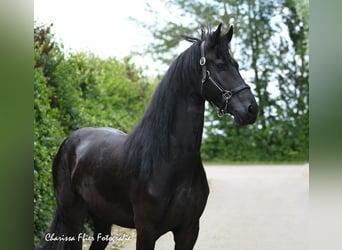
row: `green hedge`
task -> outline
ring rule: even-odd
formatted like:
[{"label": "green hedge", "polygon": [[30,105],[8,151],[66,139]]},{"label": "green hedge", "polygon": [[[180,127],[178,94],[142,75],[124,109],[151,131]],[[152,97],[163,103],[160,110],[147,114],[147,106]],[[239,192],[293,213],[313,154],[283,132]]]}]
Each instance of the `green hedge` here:
[{"label": "green hedge", "polygon": [[55,209],[55,202],[52,184],[51,168],[53,159],[62,141],[70,132],[79,128],[88,126],[97,127],[114,127],[126,132],[133,127],[141,116],[154,87],[142,73],[142,69],[137,68],[128,57],[121,61],[114,58],[104,60],[90,53],[64,54],[62,45],[55,42],[49,27],[36,25],[34,30],[35,40],[34,51],[35,55],[34,82],[34,206],[34,229],[35,243],[43,235],[50,223]]}]

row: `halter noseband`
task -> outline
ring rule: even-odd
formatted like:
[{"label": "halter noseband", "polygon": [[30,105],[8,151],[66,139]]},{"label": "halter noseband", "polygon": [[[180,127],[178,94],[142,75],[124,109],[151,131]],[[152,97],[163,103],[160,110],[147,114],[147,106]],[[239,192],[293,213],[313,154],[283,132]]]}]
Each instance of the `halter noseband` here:
[{"label": "halter noseband", "polygon": [[202,41],[201,46],[201,56],[199,64],[201,65],[202,69],[202,78],[201,93],[203,97],[203,89],[204,83],[208,80],[221,92],[222,96],[222,97],[225,102],[224,108],[219,108],[218,106],[218,110],[217,113],[219,117],[221,117],[227,114],[228,114],[227,107],[228,109],[228,103],[231,98],[238,93],[246,89],[250,89],[249,85],[247,84],[242,85],[235,88],[231,90],[227,90],[218,82],[214,80],[211,76],[210,71],[206,69],[206,59],[204,51],[205,47],[205,41]]}]

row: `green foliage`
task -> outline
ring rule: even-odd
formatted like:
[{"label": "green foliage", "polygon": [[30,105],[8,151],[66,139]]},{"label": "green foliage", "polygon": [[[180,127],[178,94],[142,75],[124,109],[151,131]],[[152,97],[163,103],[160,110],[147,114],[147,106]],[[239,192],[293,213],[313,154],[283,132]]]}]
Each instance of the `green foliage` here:
[{"label": "green foliage", "polygon": [[58,110],[50,106],[51,98],[53,95],[52,88],[49,88],[51,72],[55,70],[62,55],[58,48],[54,46],[49,33],[51,28],[36,27],[34,31],[35,37],[35,49],[34,57],[35,61],[34,78],[34,157],[34,230],[35,240],[36,242],[51,221],[55,205],[52,185],[51,166],[54,155],[57,151],[58,145],[64,136],[63,130],[58,119]]},{"label": "green foliage", "polygon": [[34,29],[34,38],[35,42],[34,51],[35,66],[34,71],[34,134],[35,138],[34,145],[34,229],[35,243],[43,235],[52,219],[55,208],[55,202],[52,181],[51,167],[53,159],[63,139],[72,131],[78,128],[90,126],[95,127],[114,127],[126,132],[132,129],[142,115],[145,106],[152,92],[154,86],[150,84],[140,69],[130,62],[130,58],[119,61],[114,58],[104,60],[92,54],[82,53],[65,55],[62,49],[62,45],[55,42],[50,30],[52,26],[46,27],[37,25]]}]

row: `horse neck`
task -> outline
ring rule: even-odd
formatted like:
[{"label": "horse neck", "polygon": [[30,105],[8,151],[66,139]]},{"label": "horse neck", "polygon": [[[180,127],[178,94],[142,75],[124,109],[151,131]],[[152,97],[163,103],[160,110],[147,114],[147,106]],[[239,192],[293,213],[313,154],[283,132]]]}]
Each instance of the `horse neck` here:
[{"label": "horse neck", "polygon": [[170,140],[171,150],[177,150],[182,152],[182,154],[194,154],[199,155],[201,144],[203,128],[204,118],[204,101],[200,100],[195,96],[190,94],[183,99],[177,102],[175,112],[173,117],[174,121],[172,128],[171,127]]},{"label": "horse neck", "polygon": [[188,155],[195,154],[199,156],[203,129],[204,117],[204,99],[197,93],[201,82],[201,70],[197,64],[199,60],[192,50],[181,54],[178,59],[171,66],[166,75],[161,81],[153,99],[157,99],[161,105],[162,116],[155,120],[161,124],[162,128],[160,132],[165,135],[166,142],[164,150],[173,155],[177,155],[181,152],[182,155]]},{"label": "horse neck", "polygon": [[[189,53],[184,53],[170,67],[168,71],[159,84],[148,107],[139,123],[129,135],[124,145],[126,154],[125,156],[124,165],[131,169],[135,168],[144,176],[149,176],[160,164],[171,163],[180,167],[185,164],[177,164],[186,160],[197,163],[200,162],[200,149],[203,129],[204,113],[204,100],[198,93],[200,88],[201,76],[201,70],[198,64],[199,56]],[[192,167],[197,164],[186,164]]]},{"label": "horse neck", "polygon": [[[169,80],[170,81],[160,83],[153,97],[149,107],[145,113],[138,127],[143,130],[146,136],[150,135],[151,143],[155,144],[152,148],[164,155],[177,154],[179,150],[185,153],[199,155],[203,130],[204,116],[204,99],[196,93],[196,91],[190,87],[192,82],[186,82],[182,79],[177,77]],[[200,80],[198,78],[198,85]]]}]

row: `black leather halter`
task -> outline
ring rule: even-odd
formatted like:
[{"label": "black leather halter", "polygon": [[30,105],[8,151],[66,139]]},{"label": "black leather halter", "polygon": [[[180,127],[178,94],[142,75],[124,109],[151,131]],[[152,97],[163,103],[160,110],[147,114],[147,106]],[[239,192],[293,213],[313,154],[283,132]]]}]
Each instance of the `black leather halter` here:
[{"label": "black leather halter", "polygon": [[202,78],[201,93],[203,97],[203,89],[204,83],[206,83],[208,79],[221,93],[223,99],[225,103],[224,107],[218,107],[218,109],[217,113],[219,117],[221,117],[227,114],[228,114],[228,103],[231,98],[238,93],[246,89],[250,89],[249,85],[244,83],[244,84],[235,88],[231,90],[227,90],[218,82],[214,80],[211,76],[210,71],[206,69],[205,45],[205,44],[205,41],[202,41],[201,46],[201,55],[200,62],[199,62],[202,68]]}]

